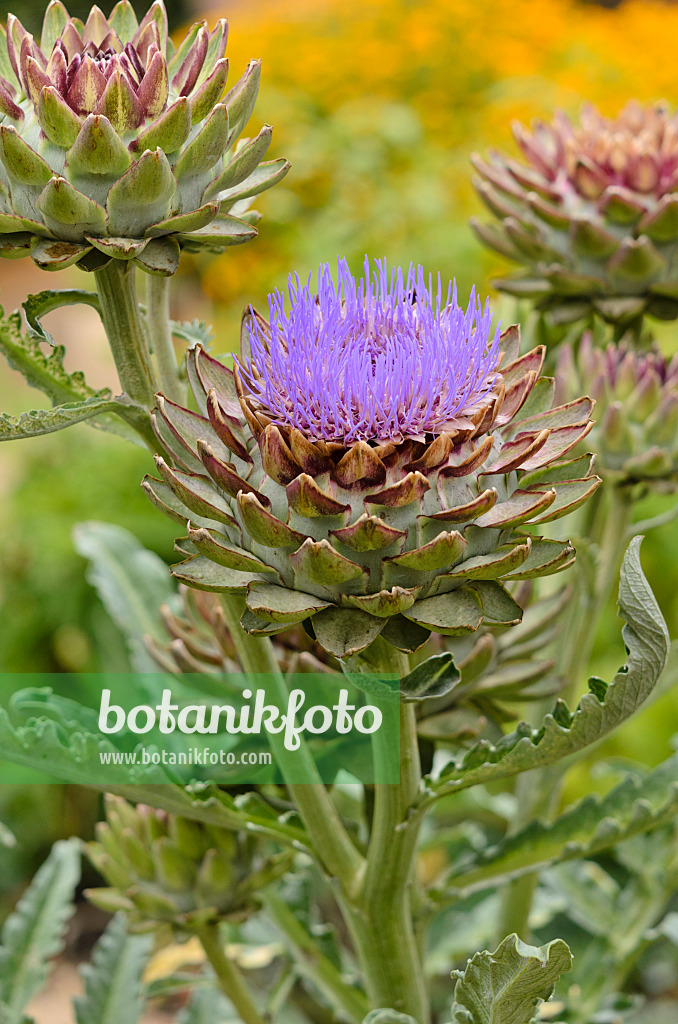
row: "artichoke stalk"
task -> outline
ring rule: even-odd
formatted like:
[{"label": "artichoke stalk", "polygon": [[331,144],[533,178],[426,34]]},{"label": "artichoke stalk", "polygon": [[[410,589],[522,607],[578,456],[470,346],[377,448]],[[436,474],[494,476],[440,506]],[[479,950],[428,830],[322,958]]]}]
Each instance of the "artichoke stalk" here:
[{"label": "artichoke stalk", "polygon": [[87,271],[99,271],[112,260],[132,263],[151,275],[168,276],[176,272],[181,249],[219,251],[255,237],[257,214],[249,209],[251,198],[281,179],[290,167],[284,159],[261,164],[271,139],[271,127],[265,126],[256,138],[239,146],[235,143],[252,113],[259,86],[260,62],[252,61],[241,79],[224,95],[228,71],[226,58],[227,22],[221,19],[210,33],[205,22],[195,24],[176,49],[169,38],[163,0],[156,0],[139,25],[129,0],[119,0],[108,19],[94,6],[85,24],[69,15],[61,0],[52,0],[46,13],[39,43],[12,14],[8,17],[6,41],[0,41],[0,257],[15,258],[29,255],[39,267],[55,271],[74,264]]},{"label": "artichoke stalk", "polygon": [[678,317],[678,283],[673,256],[678,236],[678,117],[662,103],[646,107],[633,100],[614,118],[604,117],[594,106],[587,105],[576,123],[558,111],[551,123],[536,122],[530,130],[517,123],[513,131],[526,163],[494,151],[487,161],[476,155],[473,159],[478,173],[476,189],[496,220],[490,223],[472,222],[481,242],[522,266],[523,270],[497,281],[497,287],[512,295],[531,299],[555,323],[570,323],[596,314],[616,327],[618,333],[639,334],[645,314],[670,321]]},{"label": "artichoke stalk", "polygon": [[359,284],[341,261],[336,285],[328,265],[320,269],[318,295],[297,279],[289,279],[290,313],[280,291],[269,297],[269,321],[250,310],[245,317],[241,355],[233,372],[198,346],[188,352],[188,373],[199,414],[159,397],[153,423],[163,454],[155,458],[162,478],[143,482],[151,501],[188,531],[177,547],[188,557],[172,571],[180,581],[199,590],[246,593],[242,627],[257,636],[279,633],[300,622],[332,655],[343,659],[363,651],[379,636],[403,652],[419,649],[433,632],[461,636],[481,626],[520,622],[523,611],[504,585],[564,569],[575,558],[571,543],[545,540],[526,528],[559,518],[586,501],[601,481],[591,473],[591,458],[563,459],[590,432],[592,401],[585,397],[552,409],[553,381],[539,377],[544,355],[541,348],[520,357],[518,329],[491,328],[492,312],[472,295],[467,310],[458,306],[452,286],[444,299],[441,285],[425,279],[422,268],[390,275],[380,262],[372,279],[368,261]]}]

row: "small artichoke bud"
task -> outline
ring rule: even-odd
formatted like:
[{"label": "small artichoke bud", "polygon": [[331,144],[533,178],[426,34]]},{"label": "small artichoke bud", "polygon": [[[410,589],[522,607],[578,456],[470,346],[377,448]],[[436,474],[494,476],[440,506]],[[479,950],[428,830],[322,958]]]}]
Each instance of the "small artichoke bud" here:
[{"label": "small artichoke bud", "polygon": [[[167,606],[161,607],[161,614],[169,639],[166,644],[162,644],[152,637],[146,637],[146,644],[149,651],[161,669],[171,672],[210,673],[234,673],[242,671],[217,595],[200,591],[181,585],[179,589],[181,600],[181,610],[175,613]],[[337,663],[319,644],[314,642],[302,627],[296,627],[275,638],[275,650],[282,672],[332,672]]]},{"label": "small artichoke bud", "polygon": [[550,123],[536,122],[530,130],[517,123],[513,131],[525,162],[494,152],[487,160],[475,155],[476,189],[495,220],[491,223],[472,222],[480,241],[523,268],[495,283],[506,293],[534,300],[538,309],[552,313],[554,322],[565,324],[596,314],[623,331],[640,325],[645,314],[668,320],[678,318],[677,277],[673,255],[678,236],[678,116],[661,103],[646,107],[633,100],[615,117],[606,118],[592,105],[585,106],[577,122],[558,111]]},{"label": "small artichoke bud", "polygon": [[106,801],[106,820],[97,826],[96,841],[88,845],[88,856],[109,886],[89,891],[88,898],[96,905],[110,912],[124,910],[134,931],[147,931],[163,924],[171,926],[178,933],[191,933],[206,923],[224,920],[244,920],[258,908],[257,889],[281,876],[289,866],[289,855],[268,857],[262,856],[258,844],[248,836],[242,836],[171,815],[143,805],[132,806],[119,797],[107,796]]},{"label": "small artichoke bud", "polygon": [[586,387],[586,382],[593,380],[596,399],[595,424],[586,444],[596,455],[596,466],[603,478],[616,485],[636,487],[641,494],[649,488],[662,491],[673,490],[678,482],[678,356],[667,360],[656,347],[645,353],[634,352],[624,343],[602,349],[594,346],[590,335],[584,334],[576,354],[566,345],[560,350],[556,394],[559,401],[567,402]]},{"label": "small artichoke bud", "polygon": [[149,274],[167,276],[177,271],[180,249],[219,251],[255,237],[257,214],[248,208],[252,197],[279,181],[290,167],[284,159],[261,164],[272,136],[269,126],[236,151],[236,142],[252,111],[259,88],[260,61],[251,62],[243,77],[225,94],[228,73],[226,20],[219,20],[211,33],[205,21],[194,26],[176,48],[169,37],[163,0],[156,0],[139,24],[129,0],[119,0],[108,19],[95,5],[84,24],[69,15],[61,0],[52,0],[47,10],[39,43],[12,14],[0,39],[0,66],[7,77],[0,77],[0,255],[11,259],[29,254],[38,266],[53,271],[75,264],[88,271],[99,270],[111,260],[131,261]]},{"label": "small artichoke bud", "polygon": [[151,500],[166,514],[184,519],[188,536],[177,545],[191,557],[172,568],[176,579],[200,591],[245,593],[244,629],[255,635],[274,635],[302,622],[328,654],[341,659],[363,652],[378,636],[402,651],[418,650],[434,632],[458,637],[482,625],[507,625],[521,621],[522,610],[504,585],[561,570],[573,560],[569,542],[547,542],[521,528],[558,519],[584,502],[599,486],[587,460],[561,463],[591,429],[591,399],[581,397],[561,408],[551,408],[552,381],[536,388],[544,357],[543,347],[520,356],[518,330],[492,327],[492,311],[472,294],[468,309],[459,307],[452,284],[446,294],[417,268],[391,273],[379,261],[373,278],[368,260],[359,283],[340,260],[337,283],[328,265],[319,269],[318,294],[291,277],[288,308],[281,292],[269,296],[270,322],[250,309],[244,319],[242,353],[233,372],[197,346],[188,355],[188,375],[200,414],[161,398],[152,420],[163,454],[155,458],[161,479],[148,478],[143,484]]}]

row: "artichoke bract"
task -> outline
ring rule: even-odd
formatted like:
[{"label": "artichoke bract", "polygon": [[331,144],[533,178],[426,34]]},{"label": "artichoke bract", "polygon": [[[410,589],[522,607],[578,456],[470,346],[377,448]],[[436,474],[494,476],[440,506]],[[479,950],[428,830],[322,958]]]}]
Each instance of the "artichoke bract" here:
[{"label": "artichoke bract", "polygon": [[290,279],[290,313],[280,291],[269,297],[269,321],[252,311],[245,316],[241,356],[232,372],[198,346],[188,352],[188,371],[199,415],[160,397],[152,421],[165,455],[155,459],[162,478],[145,480],[146,493],[166,514],[186,527],[188,536],[177,544],[189,557],[172,571],[188,586],[215,591],[247,591],[243,627],[253,634],[273,634],[303,620],[323,647],[340,659],[363,650],[379,635],[402,651],[419,649],[432,632],[458,636],[486,624],[508,624],[520,620],[522,611],[503,583],[553,573],[573,561],[572,545],[543,539],[520,528],[557,519],[583,502],[599,486],[588,457],[569,462],[563,457],[590,432],[592,403],[587,397],[552,409],[553,381],[538,378],[545,353],[540,348],[520,357],[518,329],[493,330],[491,311],[473,296],[465,310],[419,269],[390,274],[380,262],[373,278],[366,260],[364,277],[358,284],[342,261],[336,284],[328,265],[320,268],[318,294],[297,279]]},{"label": "artichoke bract", "polygon": [[678,482],[678,355],[668,359],[656,348],[639,354],[623,344],[602,349],[595,347],[588,332],[582,339],[576,353],[569,345],[560,348],[556,375],[558,395],[564,400],[572,396],[585,380],[591,396],[596,400],[596,423],[588,443],[596,454],[601,477],[616,486],[636,486],[641,490],[674,491]]},{"label": "artichoke bract", "polygon": [[121,798],[107,794],[105,800],[106,820],[97,824],[95,841],[87,845],[88,857],[109,886],[87,891],[89,901],[108,912],[122,911],[127,914],[133,931],[155,930],[157,923],[165,923],[181,934],[198,930],[204,925],[222,920],[243,921],[259,908],[258,891],[283,875],[289,867],[290,858],[287,854],[268,856],[262,854],[259,839],[196,822],[144,805],[133,806]]},{"label": "artichoke bract", "polygon": [[12,14],[0,44],[0,257],[15,258],[28,255],[43,269],[56,270],[75,264],[88,271],[98,270],[112,259],[132,260],[149,274],[171,275],[177,268],[181,248],[218,250],[254,238],[257,215],[248,209],[251,198],[283,177],[289,166],[284,159],[261,164],[271,139],[271,127],[265,126],[256,138],[236,148],[236,140],[252,113],[259,86],[260,62],[252,61],[243,76],[225,96],[227,22],[221,19],[210,33],[205,22],[194,25],[176,50],[169,38],[164,4],[157,0],[139,25],[129,0],[120,0],[108,19],[94,6],[85,24],[70,16],[60,0],[52,0],[46,13],[39,44]]},{"label": "artichoke bract", "polygon": [[527,164],[495,151],[486,161],[477,156],[472,159],[480,177],[475,182],[479,194],[497,220],[490,223],[472,222],[477,234],[484,244],[526,268],[496,282],[498,288],[512,295],[534,299],[541,310],[549,310],[556,322],[572,322],[594,313],[621,328],[638,323],[646,313],[662,319],[678,318],[678,277],[673,256],[678,236],[678,117],[662,104],[645,107],[632,101],[614,118],[607,118],[589,104],[576,124],[559,111],[551,123],[536,122],[530,131],[521,124],[514,125],[514,134]]}]

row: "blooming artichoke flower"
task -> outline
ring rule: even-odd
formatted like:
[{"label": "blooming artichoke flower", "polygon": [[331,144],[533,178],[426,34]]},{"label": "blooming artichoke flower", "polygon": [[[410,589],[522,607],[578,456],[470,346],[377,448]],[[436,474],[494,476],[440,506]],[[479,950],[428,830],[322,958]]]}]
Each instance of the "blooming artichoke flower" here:
[{"label": "blooming artichoke flower", "polygon": [[253,311],[245,315],[241,356],[233,372],[197,346],[188,353],[188,372],[200,415],[159,398],[153,424],[167,456],[155,458],[162,479],[144,481],[150,498],[189,533],[178,545],[190,557],[172,570],[188,586],[215,591],[247,591],[243,628],[254,634],[273,634],[303,620],[324,648],[340,659],[363,650],[379,635],[402,651],[418,649],[432,631],[457,636],[485,624],[518,622],[523,612],[502,583],[555,572],[573,559],[570,544],[543,540],[518,528],[557,519],[586,500],[600,482],[590,474],[590,459],[559,461],[589,432],[592,402],[585,398],[551,410],[552,382],[538,379],[545,352],[540,348],[520,357],[518,328],[501,335],[491,325],[492,313],[472,295],[467,310],[459,308],[452,286],[447,295],[418,268],[390,275],[380,262],[373,279],[366,260],[364,277],[358,284],[342,261],[335,284],[329,266],[320,267],[318,295],[296,278],[289,281],[290,312],[280,291],[269,297],[269,322]]},{"label": "blooming artichoke flower", "polygon": [[169,275],[177,269],[180,248],[216,250],[253,238],[256,214],[247,211],[249,199],[285,175],[289,165],[283,160],[260,164],[272,136],[268,126],[252,141],[235,150],[235,140],[249,119],[258,91],[260,64],[252,61],[242,79],[223,97],[229,66],[224,56],[228,24],[222,19],[210,34],[205,22],[193,26],[176,50],[169,39],[163,0],[156,0],[139,25],[129,0],[118,2],[107,20],[98,7],[93,7],[85,24],[70,16],[60,0],[52,0],[46,13],[40,45],[13,14],[7,19],[6,48],[0,44],[0,256],[14,258],[29,255],[37,265],[51,271],[75,264],[87,270],[101,269],[110,259],[133,260],[147,273]]},{"label": "blooming artichoke flower", "polygon": [[602,349],[595,347],[588,332],[582,339],[577,353],[569,346],[563,346],[559,353],[557,372],[557,394],[564,400],[576,393],[583,380],[597,404],[595,426],[588,442],[595,453],[602,478],[618,485],[639,485],[656,490],[674,490],[678,479],[678,355],[668,360],[655,348],[646,353],[636,353],[623,344]]},{"label": "blooming artichoke flower", "polygon": [[605,118],[595,107],[587,106],[576,124],[559,111],[550,124],[537,122],[530,131],[520,124],[514,125],[514,135],[527,161],[527,165],[495,151],[486,162],[477,156],[472,159],[480,176],[475,183],[478,192],[498,221],[488,224],[472,222],[482,242],[526,268],[496,283],[499,288],[513,295],[535,299],[540,309],[549,310],[558,322],[572,322],[593,312],[621,327],[641,320],[645,313],[664,319],[678,318],[678,275],[672,255],[678,238],[678,117],[662,105],[644,107],[631,101],[616,118]]},{"label": "blooming artichoke flower", "polygon": [[123,799],[109,794],[105,797],[106,820],[97,824],[96,841],[88,844],[87,853],[93,864],[108,883],[108,887],[89,890],[86,895],[92,903],[109,912],[123,911],[128,914],[133,931],[153,930],[158,922],[168,924],[179,933],[191,932],[208,923],[221,920],[242,921],[258,908],[257,892],[282,875],[289,866],[289,855],[265,857],[259,853],[259,840],[179,817],[144,805],[132,806]]}]

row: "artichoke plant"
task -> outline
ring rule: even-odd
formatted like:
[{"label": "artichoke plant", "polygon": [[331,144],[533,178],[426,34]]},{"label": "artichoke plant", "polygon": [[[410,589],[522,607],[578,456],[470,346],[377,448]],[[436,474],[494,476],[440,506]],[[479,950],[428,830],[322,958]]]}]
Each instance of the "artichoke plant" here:
[{"label": "artichoke plant", "polygon": [[30,255],[38,266],[53,271],[75,264],[88,271],[99,270],[111,260],[131,261],[152,275],[171,275],[177,268],[181,248],[217,251],[255,236],[256,213],[247,210],[251,198],[283,177],[289,166],[284,159],[262,164],[272,131],[266,125],[255,139],[238,148],[235,142],[251,115],[259,87],[260,62],[252,61],[243,76],[225,96],[227,22],[221,19],[210,33],[205,22],[194,25],[176,49],[168,37],[167,18],[162,0],[156,0],[139,25],[129,0],[119,0],[108,19],[94,6],[85,24],[69,15],[61,0],[51,0],[39,43],[12,14],[0,50],[0,256],[14,258]]},{"label": "artichoke plant", "polygon": [[556,376],[558,397],[565,402],[573,396],[584,383],[597,404],[595,427],[587,442],[595,453],[602,478],[618,486],[638,486],[642,489],[673,491],[678,480],[678,356],[668,359],[656,348],[638,354],[623,344],[602,349],[595,347],[588,332],[582,339],[577,352],[568,345],[560,349]]},{"label": "artichoke plant", "polygon": [[180,581],[202,590],[247,592],[242,627],[254,634],[275,634],[302,620],[323,647],[342,659],[366,648],[379,636],[404,652],[419,649],[433,632],[457,636],[487,625],[519,622],[523,611],[503,584],[555,572],[573,561],[571,544],[542,539],[526,529],[561,517],[585,501],[601,482],[590,473],[591,459],[562,460],[590,432],[592,403],[587,397],[552,409],[553,381],[538,378],[545,352],[538,349],[520,357],[518,329],[492,329],[492,312],[472,295],[466,311],[419,270],[390,275],[380,262],[373,279],[367,262],[359,285],[341,261],[336,284],[327,265],[319,271],[319,295],[296,279],[290,279],[290,313],[280,291],[269,297],[270,321],[251,311],[245,316],[241,354],[233,372],[197,346],[188,353],[188,373],[200,414],[159,398],[153,424],[166,455],[155,458],[162,478],[144,481],[149,498],[189,534],[178,545],[189,556],[172,570]]},{"label": "artichoke plant", "polygon": [[595,313],[622,329],[641,322],[646,313],[662,319],[678,318],[678,277],[673,256],[678,236],[678,117],[662,104],[645,107],[631,101],[615,118],[607,118],[589,104],[576,124],[559,111],[551,123],[536,122],[531,131],[517,123],[513,130],[527,164],[495,151],[487,161],[475,156],[477,191],[497,220],[489,224],[473,221],[481,242],[524,267],[521,271],[496,282],[499,288],[511,294],[536,300],[539,309],[548,310],[557,322],[571,322]]},{"label": "artichoke plant", "polygon": [[270,857],[260,856],[258,839],[196,822],[144,805],[133,806],[120,797],[107,794],[105,798],[106,820],[97,824],[96,841],[88,844],[87,853],[93,864],[108,883],[108,887],[89,890],[87,894],[90,901],[108,912],[124,911],[134,931],[154,930],[158,922],[168,924],[179,933],[197,931],[206,924],[221,920],[242,921],[258,908],[257,891],[283,875],[291,861],[287,854]]}]

